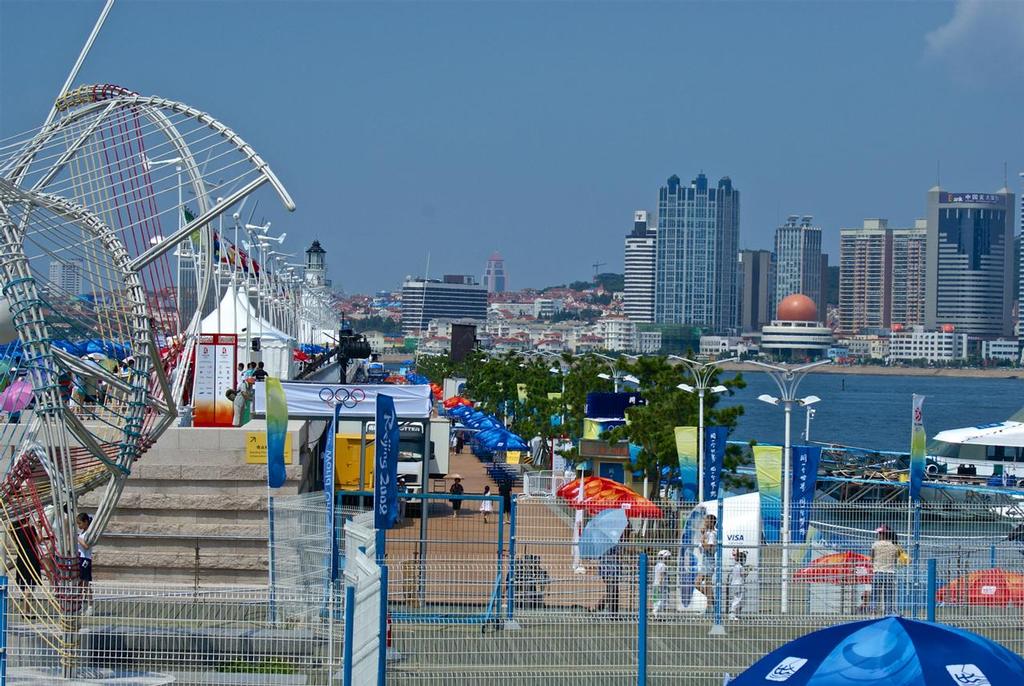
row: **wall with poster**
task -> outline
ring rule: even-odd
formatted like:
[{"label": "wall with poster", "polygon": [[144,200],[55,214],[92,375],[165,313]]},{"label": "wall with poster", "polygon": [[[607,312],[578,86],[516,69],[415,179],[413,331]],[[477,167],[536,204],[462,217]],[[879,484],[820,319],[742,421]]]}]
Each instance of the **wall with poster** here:
[{"label": "wall with poster", "polygon": [[193,395],[194,417],[194,427],[232,427],[233,411],[232,401],[225,396],[228,390],[236,387],[236,356],[237,336],[233,334],[201,334],[199,338],[195,354]]}]

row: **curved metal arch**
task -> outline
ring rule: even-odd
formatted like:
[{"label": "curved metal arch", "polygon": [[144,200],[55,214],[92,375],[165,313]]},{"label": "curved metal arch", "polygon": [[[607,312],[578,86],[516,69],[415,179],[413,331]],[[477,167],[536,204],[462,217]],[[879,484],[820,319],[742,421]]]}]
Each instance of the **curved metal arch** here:
[{"label": "curved metal arch", "polygon": [[[113,512],[133,462],[157,436],[142,434],[143,420],[148,408],[149,379],[152,373],[164,373],[153,354],[152,333],[145,290],[139,274],[131,269],[131,257],[115,232],[90,211],[59,196],[25,191],[0,178],[0,267],[5,282],[2,289],[13,303],[20,303],[14,316],[14,323],[24,350],[29,351],[36,407],[33,420],[38,420],[47,444],[59,457],[41,462],[52,482],[63,486],[51,490],[51,500],[55,508],[67,505],[73,515],[78,495],[107,481],[107,488],[96,514],[96,526],[90,530],[90,537],[97,536]],[[130,383],[115,454],[105,451],[95,437],[62,401],[56,379],[60,369],[59,356],[52,347],[36,284],[12,220],[3,210],[5,205],[16,204],[43,209],[73,224],[94,238],[108,254],[125,287],[123,298],[130,312],[132,354],[135,359],[135,383]],[[107,470],[76,486],[66,430],[94,457],[106,466]],[[66,549],[61,551],[69,556],[74,549],[74,532],[62,532]],[[20,459],[40,458],[48,453],[32,450],[21,452]],[[156,424],[158,431],[163,432],[167,422]]]},{"label": "curved metal arch", "polygon": [[[274,188],[287,210],[294,211],[295,204],[285,188],[264,159],[234,131],[210,115],[183,103],[155,96],[125,95],[87,102],[80,107],[68,110],[67,115],[38,132],[24,152],[14,157],[4,168],[11,170],[7,176],[21,180],[35,154],[55,135],[74,122],[100,109],[142,106],[168,110],[189,117],[213,130],[233,145]],[[171,129],[182,146],[187,147],[172,125]]]}]

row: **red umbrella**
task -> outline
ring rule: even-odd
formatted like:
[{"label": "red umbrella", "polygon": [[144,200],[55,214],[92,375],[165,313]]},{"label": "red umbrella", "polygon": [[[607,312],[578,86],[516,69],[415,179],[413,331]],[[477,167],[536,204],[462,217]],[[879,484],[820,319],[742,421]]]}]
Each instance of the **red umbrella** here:
[{"label": "red umbrella", "polygon": [[824,555],[814,560],[806,567],[795,572],[793,576],[794,580],[809,583],[818,583],[838,585],[849,585],[870,584],[872,580],[872,562],[869,556],[850,551]]},{"label": "red umbrella", "polygon": [[296,361],[307,361],[310,359],[309,355],[302,351],[298,349],[293,349],[293,359]]},{"label": "red umbrella", "polygon": [[945,603],[963,605],[998,606],[1015,605],[1024,605],[1024,575],[1007,571],[999,568],[992,568],[969,573],[940,588],[937,593],[937,601]]},{"label": "red umbrella", "polygon": [[452,396],[452,397],[444,401],[443,405],[445,409],[452,409],[457,406],[464,405],[469,407],[473,407],[473,402],[460,396]]},{"label": "red umbrella", "polygon": [[580,507],[590,514],[610,509],[624,509],[629,517],[638,518],[660,518],[664,515],[657,505],[620,483],[605,478],[592,476],[584,478],[582,505],[578,499],[580,480],[575,478],[558,489],[557,494],[574,507]]}]

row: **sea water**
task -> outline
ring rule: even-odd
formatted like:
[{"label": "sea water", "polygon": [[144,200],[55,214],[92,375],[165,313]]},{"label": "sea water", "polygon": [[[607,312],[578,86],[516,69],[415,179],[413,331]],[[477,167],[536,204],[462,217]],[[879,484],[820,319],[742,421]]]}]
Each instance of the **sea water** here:
[{"label": "sea water", "polygon": [[[924,425],[929,438],[944,430],[1006,420],[1024,406],[1024,380],[1019,379],[845,374],[812,374],[804,378],[798,389],[798,398],[814,394],[822,399],[812,407],[815,411],[810,428],[811,440],[882,450],[909,452],[911,428],[912,394],[924,395]],[[741,404],[745,410],[729,439],[782,444],[784,437],[784,413],[781,406],[773,406],[756,399],[762,394],[779,395],[778,389],[768,374],[747,372],[742,375],[748,385],[731,397],[722,399],[722,406]],[[791,429],[793,442],[802,442],[806,423],[806,409],[794,408]],[[724,373],[720,379],[731,378],[732,373]]]}]

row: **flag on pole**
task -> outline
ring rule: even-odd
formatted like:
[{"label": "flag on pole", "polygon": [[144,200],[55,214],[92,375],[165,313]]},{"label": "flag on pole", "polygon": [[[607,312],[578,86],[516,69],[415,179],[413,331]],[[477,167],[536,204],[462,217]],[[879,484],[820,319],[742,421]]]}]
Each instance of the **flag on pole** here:
[{"label": "flag on pole", "polygon": [[924,478],[926,463],[926,436],[923,424],[923,414],[922,409],[924,397],[914,393],[912,401],[912,432],[910,466],[910,502],[917,503],[920,499],[920,493]]},{"label": "flag on pole", "polygon": [[267,467],[268,488],[279,488],[284,484],[286,477],[284,454],[285,440],[287,432],[288,416],[287,402],[280,379],[267,377],[265,384],[266,396]]}]

